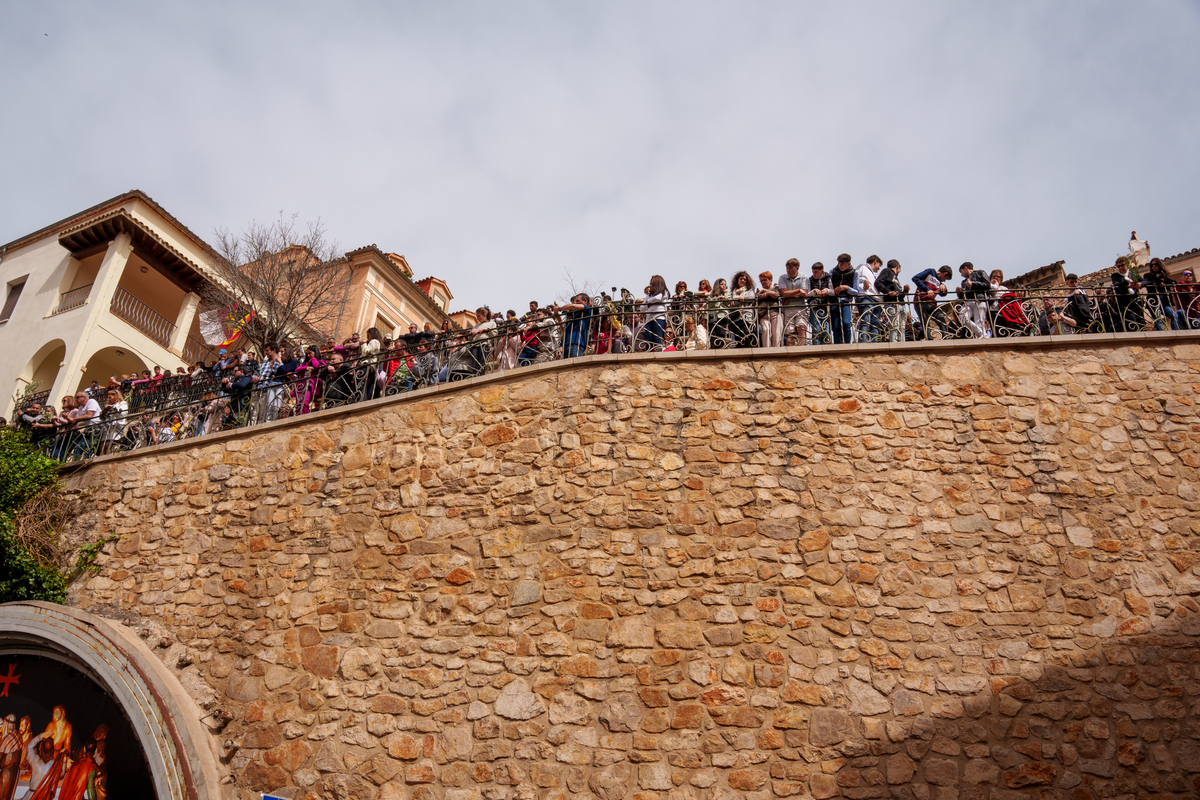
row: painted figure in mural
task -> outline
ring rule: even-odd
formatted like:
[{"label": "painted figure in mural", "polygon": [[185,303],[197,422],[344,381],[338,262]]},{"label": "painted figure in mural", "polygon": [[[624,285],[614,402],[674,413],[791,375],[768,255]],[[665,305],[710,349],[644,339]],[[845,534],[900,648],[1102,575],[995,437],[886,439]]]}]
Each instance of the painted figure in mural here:
[{"label": "painted figure in mural", "polygon": [[20,741],[21,755],[19,780],[28,781],[31,779],[31,770],[25,754],[26,748],[32,737],[30,716],[23,716],[19,723],[18,730],[18,734]]},{"label": "painted figure in mural", "polygon": [[62,705],[53,707],[52,720],[48,724],[45,732],[51,736],[56,754],[65,754],[69,757],[72,731],[72,727],[65,717],[65,709]]},{"label": "painted figure in mural", "polygon": [[61,774],[62,761],[56,756],[53,742],[48,731],[35,737],[26,745],[25,754],[31,768],[30,786],[34,788],[23,800],[51,800],[56,792]]},{"label": "painted figure in mural", "polygon": [[96,747],[94,756],[96,763],[100,766],[102,773],[106,760],[106,742],[108,731],[108,726],[102,723],[97,728],[93,734],[92,739],[96,742]]},{"label": "painted figure in mural", "polygon": [[98,787],[100,783],[100,770],[95,760],[96,742],[91,741],[75,752],[74,762],[64,777],[58,800],[96,800],[100,797]]},{"label": "painted figure in mural", "polygon": [[17,786],[22,758],[22,748],[15,715],[9,714],[3,721],[0,731],[0,800],[12,800]]}]

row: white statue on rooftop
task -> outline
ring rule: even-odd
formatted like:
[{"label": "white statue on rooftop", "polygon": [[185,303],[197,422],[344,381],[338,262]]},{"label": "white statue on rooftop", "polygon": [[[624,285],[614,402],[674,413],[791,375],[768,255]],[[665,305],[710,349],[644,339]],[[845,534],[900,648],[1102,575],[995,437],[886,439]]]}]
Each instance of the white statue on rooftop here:
[{"label": "white statue on rooftop", "polygon": [[1149,262],[1150,258],[1150,247],[1148,241],[1139,238],[1136,231],[1132,231],[1129,243],[1129,258],[1131,262],[1131,266],[1142,267],[1146,266]]}]

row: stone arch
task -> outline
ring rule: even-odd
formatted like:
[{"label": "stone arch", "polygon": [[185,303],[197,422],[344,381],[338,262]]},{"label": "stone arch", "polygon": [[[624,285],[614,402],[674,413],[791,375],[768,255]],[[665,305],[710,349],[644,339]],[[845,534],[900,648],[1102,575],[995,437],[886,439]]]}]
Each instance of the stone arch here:
[{"label": "stone arch", "polygon": [[[49,392],[53,389],[66,354],[66,343],[60,339],[54,339],[42,346],[30,359],[21,374],[21,379],[27,384],[37,381],[39,390]],[[18,385],[18,390],[22,389],[24,385]],[[50,403],[56,402],[51,398]]]},{"label": "stone arch", "polygon": [[121,374],[135,372],[139,373],[150,367],[141,357],[127,347],[104,347],[91,354],[86,362],[79,386],[89,385],[94,379],[102,386],[106,385],[110,376],[116,374],[119,380]]},{"label": "stone arch", "polygon": [[0,605],[0,647],[15,648],[71,661],[85,668],[119,705],[133,727],[148,765],[157,797],[196,800],[224,800],[222,770],[209,733],[201,722],[202,713],[175,678],[133,632],[121,625],[77,609],[41,602],[20,602]]}]

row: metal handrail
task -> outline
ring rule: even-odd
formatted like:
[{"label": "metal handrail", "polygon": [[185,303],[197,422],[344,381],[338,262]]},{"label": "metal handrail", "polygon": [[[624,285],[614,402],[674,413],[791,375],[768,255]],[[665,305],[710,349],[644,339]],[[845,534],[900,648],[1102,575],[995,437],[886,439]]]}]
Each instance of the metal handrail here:
[{"label": "metal handrail", "polygon": [[217,355],[216,349],[210,346],[205,342],[189,335],[186,340],[182,355],[183,364],[190,366],[201,360],[208,362],[216,359]]},{"label": "metal handrail", "polygon": [[118,286],[112,300],[110,309],[113,314],[126,321],[164,347],[168,347],[175,329],[175,324],[155,311],[142,301],[123,288]]},{"label": "metal handrail", "polygon": [[[870,296],[840,304],[836,299],[803,299],[789,303],[683,297],[670,300],[661,318],[642,316],[648,309],[638,301],[613,303],[553,316],[506,322],[490,330],[404,337],[376,356],[358,358],[347,348],[291,362],[292,372],[277,370],[256,380],[257,370],[247,365],[249,376],[240,378],[234,364],[127,385],[127,410],[96,425],[62,432],[42,443],[46,453],[63,460],[73,460],[258,424],[503,371],[593,354],[694,349],[730,350],[764,346],[763,337],[781,336],[776,346],[827,345],[836,354],[835,327],[841,325],[842,344],[950,339],[1041,337],[1058,340],[1080,334],[1159,330],[1176,327],[1200,333],[1200,293],[1176,294],[1165,299],[1153,294],[1089,296],[1086,303],[1061,290],[971,298],[949,296],[883,299]],[[708,329],[703,341],[688,332],[698,326]]]},{"label": "metal handrail", "polygon": [[59,304],[51,311],[51,316],[56,315],[81,306],[85,304],[89,295],[93,284],[89,284],[67,291],[61,295]]}]

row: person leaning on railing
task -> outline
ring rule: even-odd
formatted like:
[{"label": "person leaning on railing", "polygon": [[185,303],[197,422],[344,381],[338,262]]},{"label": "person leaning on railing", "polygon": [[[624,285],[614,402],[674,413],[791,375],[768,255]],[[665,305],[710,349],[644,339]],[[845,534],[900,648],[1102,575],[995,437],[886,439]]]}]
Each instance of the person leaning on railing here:
[{"label": "person leaning on railing", "polygon": [[882,334],[881,316],[879,304],[879,298],[876,294],[875,283],[882,265],[882,261],[879,256],[872,254],[866,261],[855,268],[856,278],[858,316],[856,332],[860,341],[879,341]]},{"label": "person leaning on railing", "polygon": [[1111,296],[1113,300],[1116,326],[1112,329],[1123,332],[1129,330],[1141,330],[1141,310],[1137,294],[1142,285],[1130,272],[1128,262],[1125,257],[1119,257],[1116,261],[1116,271],[1111,274]]},{"label": "person leaning on railing", "polygon": [[1074,321],[1074,332],[1079,333],[1091,333],[1098,332],[1100,325],[1095,306],[1085,289],[1078,286],[1078,276],[1072,273],[1066,276],[1066,282],[1068,291],[1063,312]]},{"label": "person leaning on railing", "polygon": [[889,306],[887,314],[888,326],[887,334],[889,341],[901,341],[904,337],[904,322],[907,314],[905,307],[906,299],[911,287],[907,284],[901,285],[898,278],[901,267],[900,263],[895,259],[891,259],[879,273],[874,283],[874,289],[882,299]]},{"label": "person leaning on railing", "polygon": [[644,322],[637,347],[638,350],[661,350],[664,345],[664,338],[667,326],[667,304],[671,299],[664,277],[656,274],[651,277],[645,296],[639,304],[644,316]]},{"label": "person leaning on railing", "polygon": [[853,342],[853,315],[854,303],[859,291],[857,286],[858,280],[857,273],[852,264],[852,259],[849,254],[843,253],[838,256],[836,265],[830,277],[833,288],[835,303],[831,309],[833,337],[834,344],[849,344]]},{"label": "person leaning on railing", "polygon": [[1046,336],[1055,335],[1065,335],[1078,332],[1078,321],[1063,309],[1058,307],[1053,297],[1042,297],[1041,308],[1038,313],[1038,331],[1040,335]]},{"label": "person leaning on railing", "polygon": [[947,327],[944,315],[937,307],[937,297],[947,295],[948,289],[945,284],[951,279],[953,272],[947,264],[935,270],[931,268],[924,270],[913,277],[916,290],[916,306],[921,330],[918,338],[931,339],[930,324],[935,324],[945,332]]},{"label": "person leaning on railing", "polygon": [[730,294],[730,313],[729,320],[732,346],[740,348],[751,347],[757,343],[757,337],[753,303],[755,295],[754,283],[748,271],[743,270],[735,273]]},{"label": "person leaning on railing", "polygon": [[1142,278],[1142,284],[1147,292],[1147,297],[1154,319],[1154,330],[1163,330],[1163,317],[1168,320],[1172,330],[1179,330],[1181,320],[1174,307],[1175,289],[1176,282],[1168,275],[1160,258],[1155,257],[1150,260],[1147,273]]},{"label": "person leaning on railing", "polygon": [[834,291],[831,278],[826,273],[823,263],[818,261],[813,263],[811,267],[811,276],[809,280],[808,301],[812,334],[813,344],[829,344],[831,340],[830,321],[830,308]]},{"label": "person leaning on railing", "polygon": [[758,320],[758,346],[763,347],[777,347],[782,346],[783,320],[780,305],[780,293],[773,281],[773,274],[769,271],[765,271],[759,274],[760,287],[756,293],[756,301]]},{"label": "person leaning on railing", "polygon": [[970,261],[961,263],[959,270],[962,281],[956,292],[965,301],[967,316],[965,323],[975,338],[983,338],[985,334],[984,327],[987,319],[988,301],[991,289],[991,283],[983,271],[975,269]]},{"label": "person leaning on railing", "polygon": [[100,415],[104,428],[101,437],[99,451],[101,455],[111,452],[118,447],[125,435],[126,419],[128,411],[128,405],[119,389],[109,389],[106,394],[106,401]]},{"label": "person leaning on railing", "polygon": [[782,316],[780,331],[780,344],[799,346],[806,344],[807,332],[804,309],[805,303],[804,299],[808,293],[808,279],[800,275],[800,264],[798,259],[790,257],[785,264],[785,273],[778,278],[775,287],[780,297]]},{"label": "person leaning on railing", "polygon": [[1190,329],[1200,329],[1200,284],[1197,284],[1191,269],[1185,269],[1181,274],[1179,279],[1175,286],[1175,294],[1181,323]]}]

